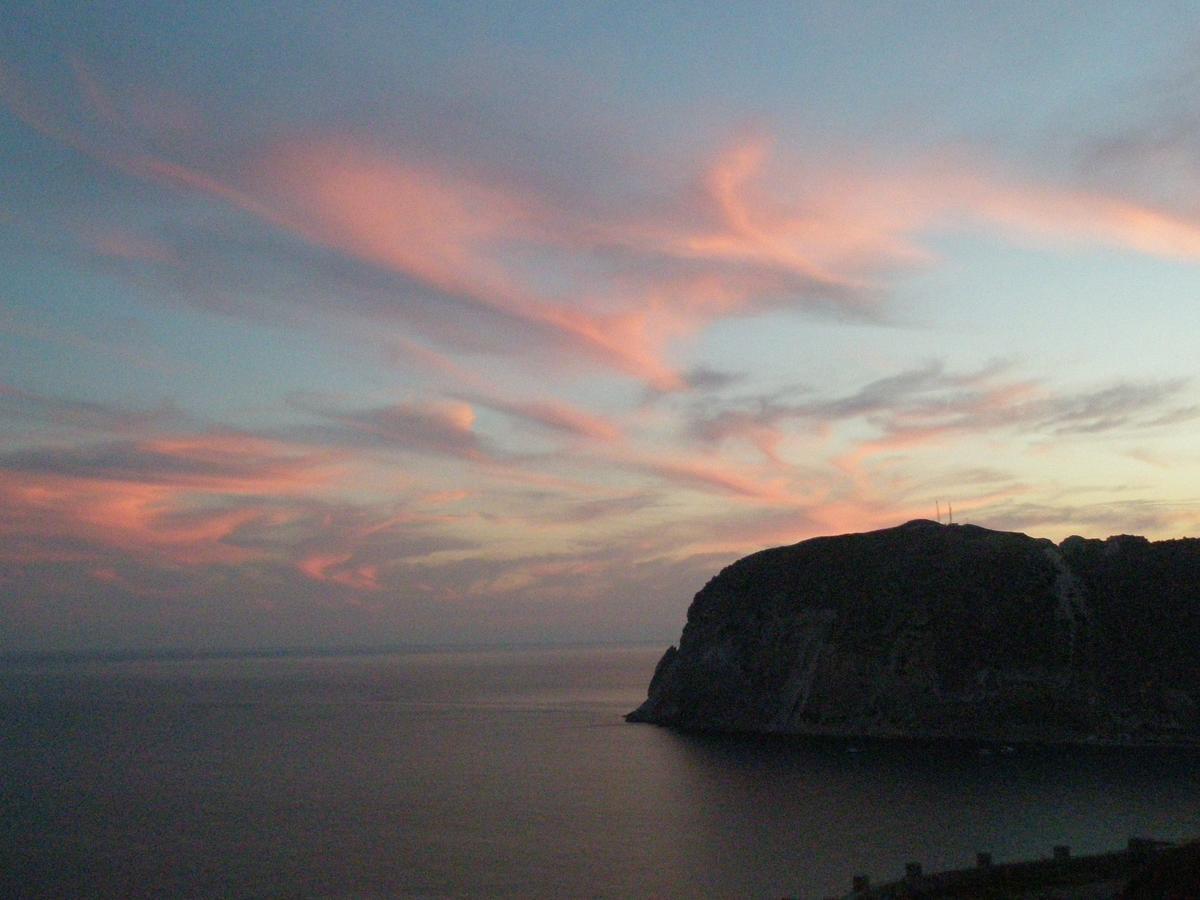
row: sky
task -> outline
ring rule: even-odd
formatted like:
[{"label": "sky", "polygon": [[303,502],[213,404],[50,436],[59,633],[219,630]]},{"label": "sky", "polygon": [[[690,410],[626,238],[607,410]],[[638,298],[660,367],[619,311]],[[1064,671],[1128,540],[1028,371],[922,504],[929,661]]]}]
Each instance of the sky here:
[{"label": "sky", "polygon": [[0,43],[0,652],[247,648],[674,639],[693,594],[725,564],[764,547],[931,518],[952,503],[955,520],[1051,538],[1137,533],[1159,539],[1200,534],[1200,383],[1200,22],[1191,3],[301,3],[50,2],[6,3]]}]

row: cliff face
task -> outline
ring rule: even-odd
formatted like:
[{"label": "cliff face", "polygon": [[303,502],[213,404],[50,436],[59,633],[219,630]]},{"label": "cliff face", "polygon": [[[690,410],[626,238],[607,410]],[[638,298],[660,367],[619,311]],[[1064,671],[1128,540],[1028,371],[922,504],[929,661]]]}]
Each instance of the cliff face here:
[{"label": "cliff face", "polygon": [[753,554],[724,569],[694,597],[679,645],[668,650],[655,671],[646,702],[626,718],[687,728],[786,733],[955,737],[986,740],[1200,742],[1200,539],[1157,542],[1122,535],[1105,541],[1069,538],[1060,545],[1019,534],[919,520],[878,532],[815,539]]}]

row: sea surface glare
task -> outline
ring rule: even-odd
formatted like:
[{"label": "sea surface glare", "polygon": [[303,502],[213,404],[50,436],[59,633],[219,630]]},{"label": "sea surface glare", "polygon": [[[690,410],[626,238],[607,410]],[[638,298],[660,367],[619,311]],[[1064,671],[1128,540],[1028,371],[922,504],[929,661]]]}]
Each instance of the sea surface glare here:
[{"label": "sea surface glare", "polygon": [[864,871],[877,881],[898,877],[910,859],[930,870],[971,865],[977,850],[990,850],[997,861],[1047,855],[1056,843],[1081,853],[1117,848],[1132,834],[1176,840],[1200,834],[1200,754],[1186,751],[1052,748],[980,753],[979,748],[689,735],[621,720],[642,700],[661,647],[622,647],[183,659],[10,661],[0,664],[0,896],[607,896],[821,897],[849,890],[851,875]]}]

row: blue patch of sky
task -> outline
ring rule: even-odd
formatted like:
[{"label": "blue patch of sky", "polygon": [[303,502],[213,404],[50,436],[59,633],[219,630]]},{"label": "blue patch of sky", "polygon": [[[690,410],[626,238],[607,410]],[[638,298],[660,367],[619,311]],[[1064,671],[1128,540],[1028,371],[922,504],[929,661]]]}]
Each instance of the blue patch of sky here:
[{"label": "blue patch of sky", "polygon": [[1184,377],[1195,369],[1195,335],[1200,327],[1200,266],[1190,262],[1173,262],[1128,250],[1082,245],[1041,248],[975,235],[942,236],[930,244],[942,261],[899,285],[894,302],[918,321],[929,322],[929,334],[948,351],[976,358],[991,357],[1014,359],[1070,377],[1113,380],[1125,377]]},{"label": "blue patch of sky", "polygon": [[3,308],[13,327],[11,333],[0,332],[8,378],[16,387],[56,396],[68,396],[93,402],[144,407],[172,402],[191,415],[218,423],[253,424],[294,417],[285,400],[295,391],[358,393],[379,379],[379,359],[309,328],[227,317],[171,302],[128,281],[61,265],[61,260],[25,256],[0,258],[8,279]]}]

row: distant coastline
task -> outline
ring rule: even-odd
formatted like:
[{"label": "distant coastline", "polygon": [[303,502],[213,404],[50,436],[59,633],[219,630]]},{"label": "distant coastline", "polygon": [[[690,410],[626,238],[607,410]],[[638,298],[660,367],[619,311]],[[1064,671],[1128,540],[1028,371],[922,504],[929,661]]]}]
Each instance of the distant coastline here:
[{"label": "distant coastline", "polygon": [[257,659],[314,657],[370,656],[400,654],[521,651],[618,647],[659,647],[665,638],[600,641],[491,642],[405,643],[370,645],[254,647],[248,648],[134,648],[114,650],[96,649],[62,650],[23,650],[0,652],[0,665],[10,665],[84,662],[89,661],[112,662],[151,660]]}]

